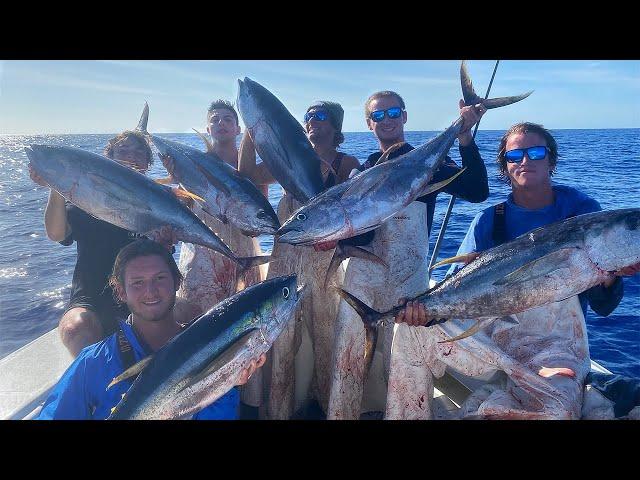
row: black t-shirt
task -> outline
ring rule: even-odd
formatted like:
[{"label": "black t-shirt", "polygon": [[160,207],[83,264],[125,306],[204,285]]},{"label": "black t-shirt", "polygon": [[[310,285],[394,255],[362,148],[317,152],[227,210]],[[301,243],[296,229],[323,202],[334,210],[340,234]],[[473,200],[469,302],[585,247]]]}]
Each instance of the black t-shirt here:
[{"label": "black t-shirt", "polygon": [[127,316],[128,312],[126,305],[118,305],[108,284],[108,278],[112,271],[115,259],[120,249],[141,236],[93,217],[74,205],[68,203],[66,207],[68,222],[72,230],[71,234],[60,243],[66,246],[71,245],[75,239],[77,246],[77,260],[73,276],[69,306],[85,306],[95,311],[99,316],[106,330],[112,330],[117,324],[115,317]]},{"label": "black t-shirt", "polygon": [[[417,198],[416,201],[424,202],[427,206],[427,237],[430,233],[437,195],[441,192],[445,192],[476,204],[483,201],[489,196],[487,171],[476,144],[473,142],[466,147],[460,146],[459,149],[463,166],[468,168],[464,173],[443,188],[424,196]],[[433,184],[446,180],[460,171],[460,168],[448,155],[441,166],[434,174],[429,184]],[[344,243],[357,246],[368,245],[374,237],[375,230],[341,241]],[[380,150],[370,155],[364,163],[360,166],[359,170],[363,171],[374,166],[382,154]],[[405,154],[415,148],[406,142],[403,146],[392,152],[389,156],[389,160],[393,159]]]}]

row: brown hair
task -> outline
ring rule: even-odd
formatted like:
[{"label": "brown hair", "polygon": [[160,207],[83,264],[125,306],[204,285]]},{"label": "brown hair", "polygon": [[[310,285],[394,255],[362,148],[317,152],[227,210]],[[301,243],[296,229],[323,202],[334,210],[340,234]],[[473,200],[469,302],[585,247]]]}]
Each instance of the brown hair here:
[{"label": "brown hair", "polygon": [[499,176],[504,182],[510,185],[511,181],[507,172],[507,163],[504,156],[506,151],[506,145],[509,137],[514,134],[520,134],[535,133],[545,139],[548,149],[548,153],[550,169],[550,175],[555,174],[558,155],[558,147],[556,141],[549,131],[539,124],[528,122],[522,122],[512,126],[502,137],[499,144],[498,153],[496,161],[499,167]]},{"label": "brown hair", "polygon": [[134,259],[139,257],[157,255],[163,259],[169,268],[173,277],[176,288],[177,289],[182,281],[183,277],[171,253],[162,245],[154,241],[145,238],[134,241],[121,249],[118,254],[115,260],[112,273],[109,278],[108,282],[113,291],[114,298],[121,303],[120,293],[125,289],[124,284],[125,270],[128,263]]},{"label": "brown hair", "polygon": [[239,120],[238,115],[232,103],[223,99],[219,99],[212,102],[209,107],[207,113],[207,121],[208,123],[213,110],[218,109],[226,109],[232,112],[235,118],[237,124],[239,125]]},{"label": "brown hair", "polygon": [[103,154],[107,157],[113,159],[113,150],[117,144],[124,140],[128,138],[134,138],[142,144],[143,144],[147,155],[147,166],[150,166],[153,162],[153,154],[151,149],[147,141],[145,136],[141,133],[136,131],[129,131],[127,130],[110,139],[104,149]]},{"label": "brown hair", "polygon": [[397,93],[393,91],[381,91],[373,93],[366,101],[365,104],[365,118],[369,118],[370,113],[370,105],[374,100],[385,97],[395,97],[399,103],[401,108],[404,110],[406,109],[405,104],[401,96]]}]

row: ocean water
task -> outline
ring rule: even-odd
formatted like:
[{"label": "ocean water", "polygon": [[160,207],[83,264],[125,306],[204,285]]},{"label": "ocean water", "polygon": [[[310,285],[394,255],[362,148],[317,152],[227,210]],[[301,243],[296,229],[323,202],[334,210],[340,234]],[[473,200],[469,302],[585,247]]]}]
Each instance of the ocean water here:
[{"label": "ocean water", "polygon": [[[111,135],[67,135],[17,136],[0,136],[0,359],[55,327],[64,309],[69,293],[76,256],[76,246],[65,247],[48,239],[44,230],[43,217],[49,189],[37,186],[29,178],[24,146],[35,143],[73,146],[100,153]],[[607,130],[558,130],[553,132],[561,149],[555,181],[576,187],[598,200],[604,210],[640,206],[640,129],[611,129]],[[589,310],[587,321],[591,357],[615,373],[640,378],[640,275],[625,279],[625,296],[617,308],[608,318],[600,317]],[[498,179],[494,154],[503,131],[479,131],[476,140],[489,172],[490,198],[482,204],[472,204],[458,200],[454,208],[439,257],[444,258],[455,254],[473,217],[481,210],[506,198],[509,188]],[[371,132],[346,133],[341,149],[363,161],[378,147]],[[430,241],[432,252],[450,196],[442,193],[438,198]],[[166,138],[199,147],[202,143],[195,134],[165,134]],[[439,132],[408,132],[405,139],[416,147]],[[149,175],[155,178],[167,176],[160,161],[156,159]],[[279,186],[271,185],[269,201],[276,207],[282,192]],[[264,251],[270,251],[273,244],[270,235],[259,238]],[[460,163],[457,144],[449,151],[452,158]],[[434,275],[438,278],[447,270],[442,269]]]}]

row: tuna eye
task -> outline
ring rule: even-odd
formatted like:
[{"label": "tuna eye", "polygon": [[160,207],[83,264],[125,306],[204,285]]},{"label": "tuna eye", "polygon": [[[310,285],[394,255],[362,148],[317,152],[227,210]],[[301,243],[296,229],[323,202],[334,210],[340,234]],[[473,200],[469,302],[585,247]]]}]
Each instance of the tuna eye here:
[{"label": "tuna eye", "polygon": [[290,291],[288,287],[284,287],[282,291],[283,295],[283,298],[287,299],[289,297]]},{"label": "tuna eye", "polygon": [[263,219],[266,218],[266,212],[263,210],[259,210],[257,214],[257,218],[259,219]]},{"label": "tuna eye", "polygon": [[307,218],[305,214],[301,213],[297,214],[296,218],[301,221],[307,220],[305,219]]}]

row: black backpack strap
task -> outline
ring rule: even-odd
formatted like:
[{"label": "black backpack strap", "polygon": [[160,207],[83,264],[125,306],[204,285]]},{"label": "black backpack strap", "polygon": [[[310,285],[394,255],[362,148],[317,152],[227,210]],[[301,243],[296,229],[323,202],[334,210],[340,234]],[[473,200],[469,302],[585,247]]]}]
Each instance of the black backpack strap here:
[{"label": "black backpack strap", "polygon": [[505,243],[506,239],[506,217],[505,212],[506,202],[503,202],[494,206],[494,216],[492,238],[495,246]]},{"label": "black backpack strap", "polygon": [[123,371],[125,371],[136,363],[134,354],[133,349],[131,345],[123,331],[120,325],[117,332],[117,340],[120,357],[123,367]]}]

